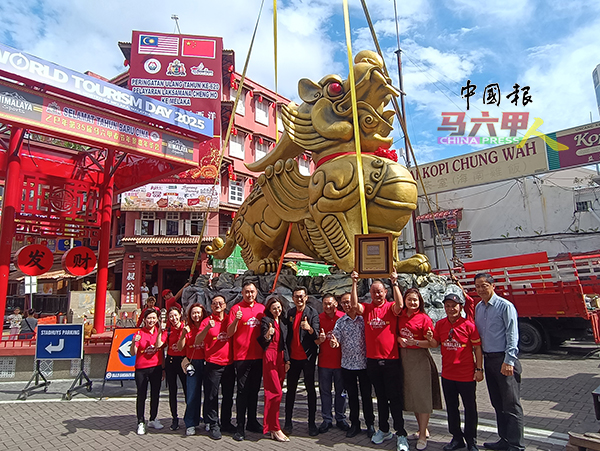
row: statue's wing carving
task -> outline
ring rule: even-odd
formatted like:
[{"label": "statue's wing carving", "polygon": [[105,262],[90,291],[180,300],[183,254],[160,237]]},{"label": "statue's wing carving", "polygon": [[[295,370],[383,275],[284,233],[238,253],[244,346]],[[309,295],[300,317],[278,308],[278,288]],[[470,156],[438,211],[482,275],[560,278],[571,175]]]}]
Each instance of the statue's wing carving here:
[{"label": "statue's wing carving", "polygon": [[279,216],[286,221],[291,222],[298,222],[311,217],[308,208],[308,191],[309,177],[300,174],[297,163],[294,159],[289,159],[285,161],[279,160],[273,165],[267,167],[264,174],[260,175],[257,181],[269,205],[275,212]]}]

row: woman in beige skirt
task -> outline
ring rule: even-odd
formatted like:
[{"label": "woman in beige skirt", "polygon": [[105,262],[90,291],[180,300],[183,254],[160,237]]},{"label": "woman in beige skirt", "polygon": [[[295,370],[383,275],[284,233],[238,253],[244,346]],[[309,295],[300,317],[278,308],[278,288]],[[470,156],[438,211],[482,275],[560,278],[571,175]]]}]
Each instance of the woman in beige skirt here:
[{"label": "woman in beige skirt", "polygon": [[404,295],[404,309],[398,320],[398,339],[404,375],[404,410],[414,412],[419,428],[419,432],[408,437],[418,439],[416,449],[422,451],[427,447],[427,439],[429,435],[427,428],[432,409],[442,409],[438,371],[429,351],[429,343],[425,337],[428,330],[433,330],[433,322],[425,312],[423,299],[418,289],[408,289]]}]

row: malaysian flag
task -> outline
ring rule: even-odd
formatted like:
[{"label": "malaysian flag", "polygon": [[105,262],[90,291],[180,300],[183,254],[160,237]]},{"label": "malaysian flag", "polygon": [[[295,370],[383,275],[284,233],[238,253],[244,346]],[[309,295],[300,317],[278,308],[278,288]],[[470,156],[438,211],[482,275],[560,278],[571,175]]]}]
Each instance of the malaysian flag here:
[{"label": "malaysian flag", "polygon": [[139,35],[139,41],[138,54],[144,54],[163,55],[172,56],[178,56],[179,41],[179,37],[173,36],[165,36]]}]

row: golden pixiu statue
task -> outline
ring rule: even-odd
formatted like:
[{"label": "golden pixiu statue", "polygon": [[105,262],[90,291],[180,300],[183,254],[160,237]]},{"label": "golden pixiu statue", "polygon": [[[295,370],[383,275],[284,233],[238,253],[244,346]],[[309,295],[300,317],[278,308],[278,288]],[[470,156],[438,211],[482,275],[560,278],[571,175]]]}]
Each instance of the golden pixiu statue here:
[{"label": "golden pixiu statue", "polygon": [[[263,171],[254,188],[239,210],[225,242],[218,237],[207,249],[207,253],[219,259],[228,258],[237,243],[242,247],[242,255],[247,266],[258,274],[275,271],[280,258],[289,224],[293,224],[288,248],[338,266],[347,273],[354,269],[354,236],[362,232],[352,110],[349,82],[336,75],[327,75],[317,83],[304,79],[299,80],[299,95],[304,102],[300,105],[283,106],[282,116],[285,132],[276,147],[262,159],[246,166],[254,172]],[[383,111],[391,99],[399,94],[382,71],[383,64],[379,55],[371,51],[362,51],[355,58],[354,70],[356,89],[369,233],[393,233],[394,264],[398,272],[428,273],[431,267],[426,256],[418,254],[404,261],[398,260],[397,239],[416,207],[417,195],[416,182],[405,168],[388,157],[396,154],[388,151],[393,140],[387,136],[391,133],[394,111]],[[300,174],[295,157],[311,150],[316,169],[310,177]]]}]

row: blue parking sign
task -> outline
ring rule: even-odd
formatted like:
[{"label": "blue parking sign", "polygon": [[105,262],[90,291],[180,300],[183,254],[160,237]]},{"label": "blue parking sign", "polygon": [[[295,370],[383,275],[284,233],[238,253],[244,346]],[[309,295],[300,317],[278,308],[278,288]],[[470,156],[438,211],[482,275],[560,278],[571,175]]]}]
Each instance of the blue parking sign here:
[{"label": "blue parking sign", "polygon": [[45,324],[38,325],[36,345],[36,360],[60,360],[83,359],[83,353],[84,329],[84,324]]}]

